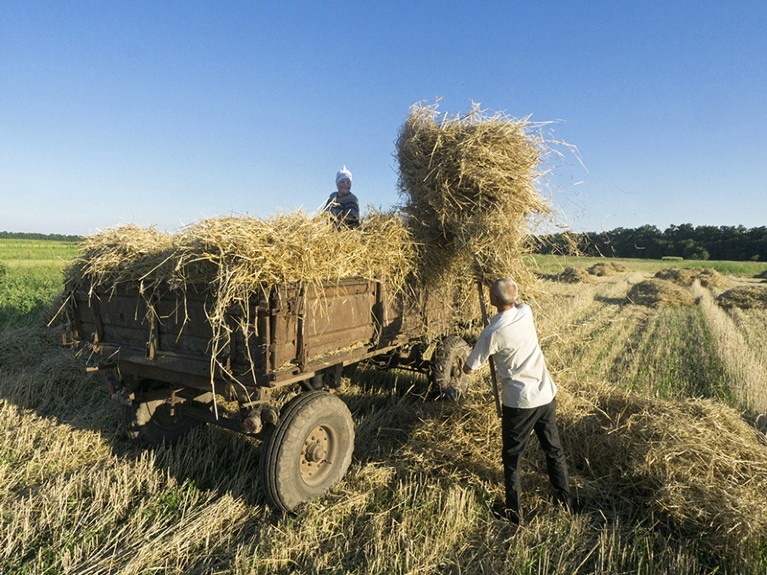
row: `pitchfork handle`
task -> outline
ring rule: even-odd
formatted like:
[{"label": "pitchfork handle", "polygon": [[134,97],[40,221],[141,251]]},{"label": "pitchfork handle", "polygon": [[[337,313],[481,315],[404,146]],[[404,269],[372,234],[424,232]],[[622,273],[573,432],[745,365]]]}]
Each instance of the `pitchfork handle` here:
[{"label": "pitchfork handle", "polygon": [[[490,370],[493,393],[497,415],[500,419],[502,416],[502,412],[498,389],[497,376],[494,362],[494,358],[490,355],[489,360],[489,366]],[[487,327],[489,323],[485,301],[484,290],[482,282],[478,280],[477,284],[479,297],[479,301],[482,317],[484,327]]]}]

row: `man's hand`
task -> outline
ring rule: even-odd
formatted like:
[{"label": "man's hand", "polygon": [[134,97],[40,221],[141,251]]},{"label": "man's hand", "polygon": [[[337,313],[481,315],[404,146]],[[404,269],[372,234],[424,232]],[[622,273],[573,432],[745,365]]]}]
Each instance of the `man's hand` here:
[{"label": "man's hand", "polygon": [[473,370],[470,368],[469,368],[468,364],[464,364],[463,369],[463,373],[469,375],[471,375],[475,373],[475,370]]}]

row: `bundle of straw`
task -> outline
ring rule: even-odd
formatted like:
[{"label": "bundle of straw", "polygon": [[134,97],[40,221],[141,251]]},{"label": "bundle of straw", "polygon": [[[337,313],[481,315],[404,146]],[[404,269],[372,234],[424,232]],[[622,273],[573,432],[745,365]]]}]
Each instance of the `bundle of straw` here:
[{"label": "bundle of straw", "polygon": [[726,291],[717,297],[716,303],[723,308],[734,308],[751,309],[749,308],[763,309],[767,309],[767,289],[761,286],[740,286]]},{"label": "bundle of straw", "polygon": [[401,130],[396,144],[399,167],[399,187],[408,224],[421,247],[422,271],[428,276],[441,275],[447,268],[457,268],[475,279],[483,281],[505,276],[518,277],[525,271],[520,260],[527,238],[527,216],[548,213],[549,208],[535,187],[540,175],[539,166],[546,149],[544,138],[533,133],[527,120],[518,120],[502,114],[484,111],[475,103],[466,116],[439,116],[436,105],[415,105]]},{"label": "bundle of straw", "polygon": [[567,267],[559,274],[555,276],[555,280],[564,283],[586,283],[592,281],[590,274],[585,270],[573,267]]},{"label": "bundle of straw", "polygon": [[669,281],[654,278],[634,284],[627,294],[627,303],[631,303],[651,307],[682,306],[695,305],[695,299],[689,291]]},{"label": "bundle of straw", "polygon": [[602,277],[624,272],[628,271],[628,267],[620,263],[614,262],[599,262],[588,268],[588,273],[597,276]]},{"label": "bundle of straw", "polygon": [[720,273],[713,269],[709,268],[668,268],[670,269],[659,270],[654,277],[665,280],[671,281],[681,286],[690,287],[697,280],[702,287],[713,288],[720,288],[727,287],[728,282]]}]

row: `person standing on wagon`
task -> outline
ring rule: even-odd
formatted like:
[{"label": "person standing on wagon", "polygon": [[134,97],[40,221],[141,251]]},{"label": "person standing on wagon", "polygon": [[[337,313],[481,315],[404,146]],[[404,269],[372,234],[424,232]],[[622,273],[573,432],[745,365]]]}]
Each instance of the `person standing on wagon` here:
[{"label": "person standing on wagon", "polygon": [[351,192],[352,180],[352,174],[345,166],[336,174],[336,183],[337,191],[331,193],[323,208],[331,213],[337,222],[351,228],[355,228],[359,226],[360,222],[359,217],[359,205],[357,197]]}]

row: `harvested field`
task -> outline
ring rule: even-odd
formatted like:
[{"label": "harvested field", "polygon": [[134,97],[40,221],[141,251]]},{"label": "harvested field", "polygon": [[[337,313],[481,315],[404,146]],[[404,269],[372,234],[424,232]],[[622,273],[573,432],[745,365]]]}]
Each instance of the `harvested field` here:
[{"label": "harvested field", "polygon": [[767,308],[767,287],[757,286],[744,286],[730,289],[726,291],[716,298],[716,303],[724,308],[730,308],[734,307],[746,309],[755,308],[763,309]]},{"label": "harvested field", "polygon": [[697,280],[704,288],[723,288],[728,286],[728,282],[720,273],[713,269],[707,268],[672,268],[658,271],[655,275],[656,278],[671,281],[681,286],[690,287]]},{"label": "harvested field", "polygon": [[407,372],[360,368],[353,380],[344,379],[337,392],[352,411],[357,430],[354,461],[345,479],[323,498],[308,505],[297,517],[278,517],[267,508],[259,489],[257,444],[220,429],[197,429],[178,444],[141,452],[121,440],[119,406],[110,401],[93,374],[85,375],[78,360],[56,345],[57,334],[40,327],[4,330],[0,339],[0,497],[4,546],[0,555],[2,573],[320,573],[380,574],[387,573],[628,573],[689,575],[714,572],[762,575],[767,568],[764,552],[767,477],[764,439],[739,416],[746,393],[725,393],[744,384],[749,368],[754,386],[763,372],[764,310],[730,308],[622,306],[634,275],[652,275],[632,268],[633,273],[586,284],[567,284],[541,278],[538,289],[551,294],[535,303],[537,325],[546,357],[559,388],[559,418],[574,487],[582,512],[571,518],[552,505],[543,455],[533,440],[521,468],[527,522],[517,530],[492,517],[489,506],[502,495],[499,422],[494,413],[487,374],[479,374],[463,404],[426,401],[427,378]]},{"label": "harvested field", "polygon": [[599,277],[622,273],[628,271],[628,267],[618,262],[599,262],[588,268],[588,273]]},{"label": "harvested field", "polygon": [[672,306],[686,306],[695,304],[695,299],[689,291],[671,282],[660,279],[649,279],[641,282],[633,286],[629,291],[626,298],[628,303],[655,307]]}]

